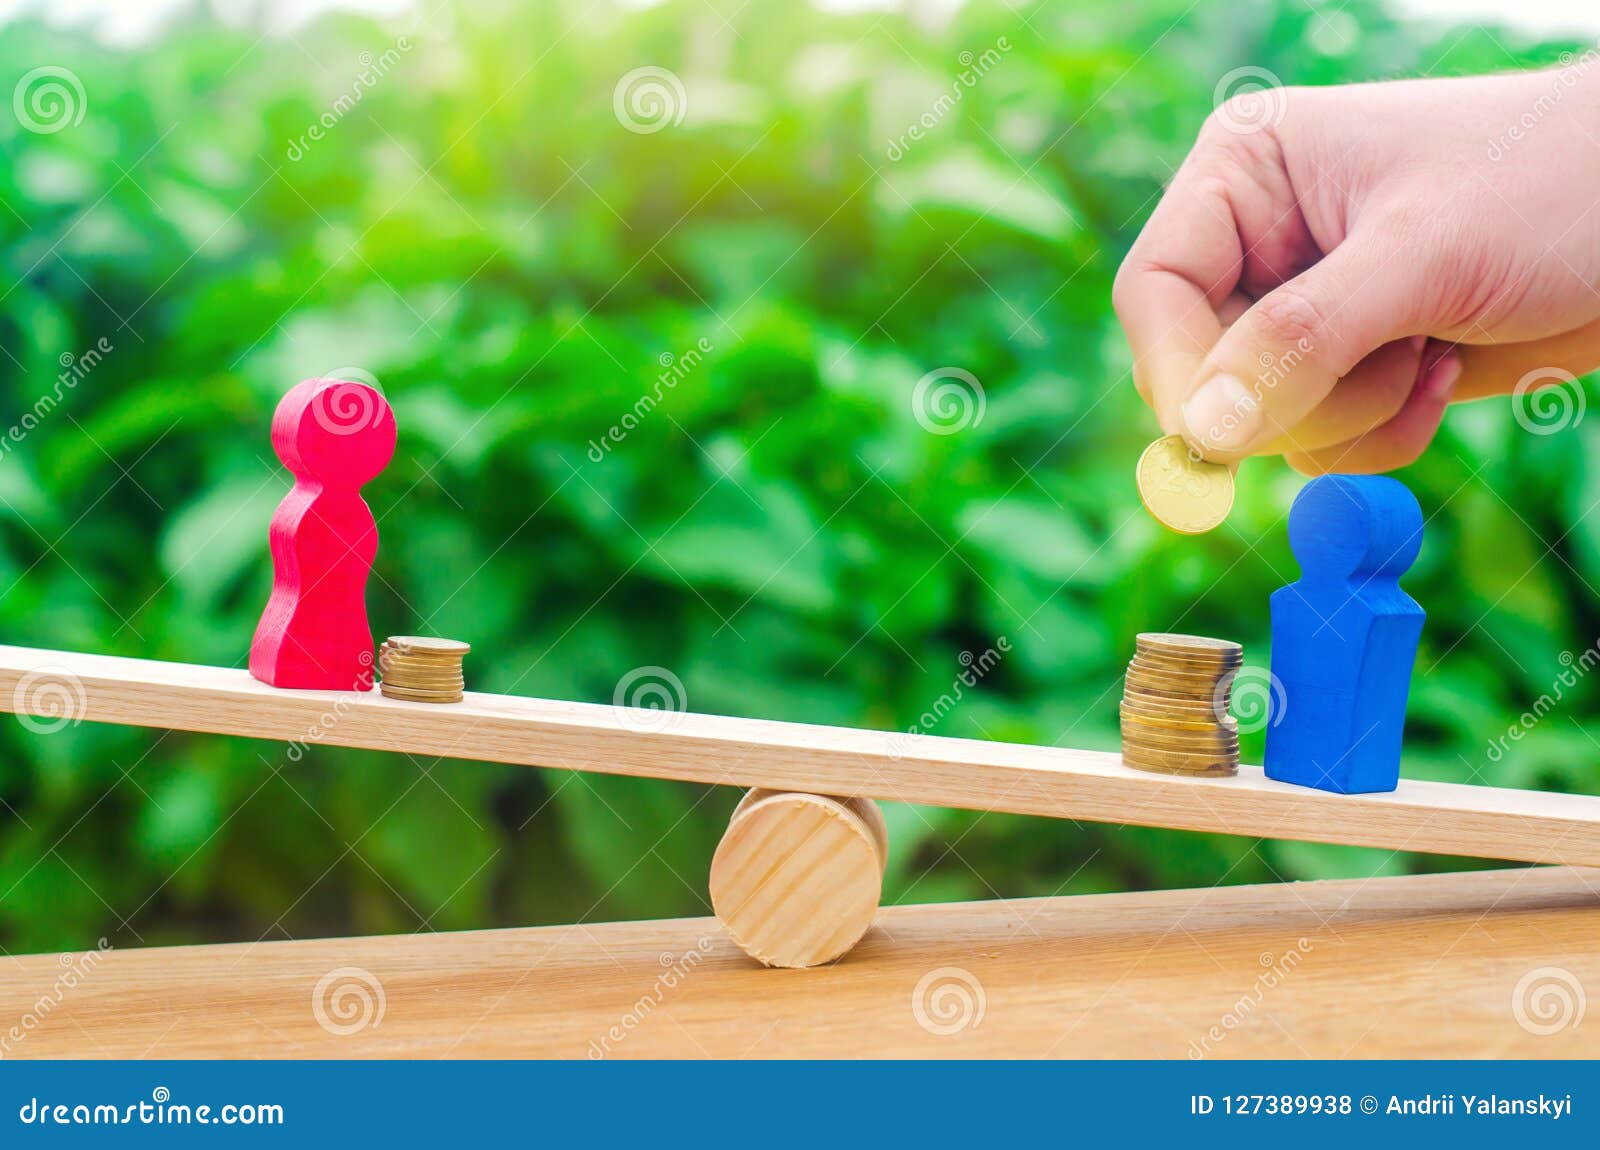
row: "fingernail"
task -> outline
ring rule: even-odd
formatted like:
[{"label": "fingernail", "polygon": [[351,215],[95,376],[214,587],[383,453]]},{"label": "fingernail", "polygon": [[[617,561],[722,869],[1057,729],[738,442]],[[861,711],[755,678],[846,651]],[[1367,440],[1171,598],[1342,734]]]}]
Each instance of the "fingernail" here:
[{"label": "fingernail", "polygon": [[1422,384],[1422,390],[1426,396],[1432,399],[1448,399],[1462,374],[1464,365],[1458,353],[1451,351],[1434,364]]},{"label": "fingernail", "polygon": [[1228,451],[1240,450],[1256,438],[1262,425],[1263,415],[1259,401],[1237,377],[1223,374],[1214,376],[1199,388],[1182,406],[1182,416],[1188,437],[1197,447]]}]

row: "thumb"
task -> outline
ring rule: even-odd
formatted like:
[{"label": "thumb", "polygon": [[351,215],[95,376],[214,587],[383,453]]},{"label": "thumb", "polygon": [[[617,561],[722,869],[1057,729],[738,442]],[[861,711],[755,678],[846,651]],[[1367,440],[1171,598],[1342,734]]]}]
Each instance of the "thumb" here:
[{"label": "thumb", "polygon": [[1206,358],[1181,408],[1185,437],[1208,458],[1227,462],[1243,456],[1281,436],[1292,436],[1293,428],[1332,391],[1336,383],[1372,352],[1393,340],[1415,333],[1421,295],[1420,261],[1396,257],[1395,245],[1353,235],[1317,263],[1259,300],[1224,334]]}]

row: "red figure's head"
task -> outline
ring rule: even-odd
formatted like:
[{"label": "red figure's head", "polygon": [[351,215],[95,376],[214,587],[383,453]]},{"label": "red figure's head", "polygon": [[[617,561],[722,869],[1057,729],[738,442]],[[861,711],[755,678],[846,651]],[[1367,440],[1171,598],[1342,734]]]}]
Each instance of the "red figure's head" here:
[{"label": "red figure's head", "polygon": [[396,423],[388,402],[377,389],[364,383],[327,379],[308,379],[289,390],[276,408],[272,426],[273,448],[286,467],[298,477],[313,480],[330,487],[358,487],[378,475],[390,461],[396,445]]}]

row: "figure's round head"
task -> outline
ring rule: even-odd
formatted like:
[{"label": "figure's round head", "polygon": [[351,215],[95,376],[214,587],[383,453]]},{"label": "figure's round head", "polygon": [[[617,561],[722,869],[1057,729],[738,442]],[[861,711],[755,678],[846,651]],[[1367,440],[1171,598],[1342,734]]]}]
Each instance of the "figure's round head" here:
[{"label": "figure's round head", "polygon": [[382,393],[366,383],[321,378],[305,380],[289,390],[276,408],[272,430],[273,445],[279,457],[294,474],[330,485],[359,486],[377,476],[392,458],[398,434],[393,413]]},{"label": "figure's round head", "polygon": [[1289,541],[1303,574],[1309,578],[1368,578],[1378,576],[1398,578],[1415,562],[1422,542],[1423,520],[1419,504],[1408,488],[1398,481],[1384,476],[1325,475],[1312,480],[1298,494],[1289,516]]}]

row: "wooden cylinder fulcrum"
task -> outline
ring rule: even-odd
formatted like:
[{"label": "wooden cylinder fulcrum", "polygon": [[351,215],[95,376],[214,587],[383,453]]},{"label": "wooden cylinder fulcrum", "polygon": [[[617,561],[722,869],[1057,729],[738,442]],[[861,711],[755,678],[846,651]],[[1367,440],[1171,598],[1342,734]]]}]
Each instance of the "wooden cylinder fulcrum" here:
[{"label": "wooden cylinder fulcrum", "polygon": [[888,858],[887,827],[875,801],[753,788],[736,807],[712,861],[709,886],[713,909],[740,948],[769,967],[811,967],[832,961],[850,950],[872,924],[881,898],[883,872]]}]

